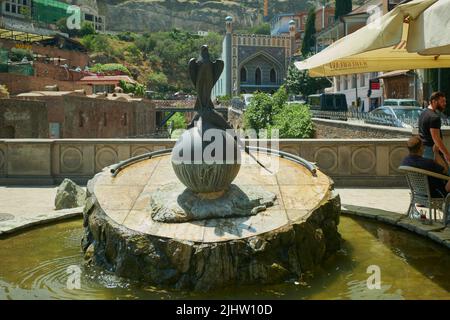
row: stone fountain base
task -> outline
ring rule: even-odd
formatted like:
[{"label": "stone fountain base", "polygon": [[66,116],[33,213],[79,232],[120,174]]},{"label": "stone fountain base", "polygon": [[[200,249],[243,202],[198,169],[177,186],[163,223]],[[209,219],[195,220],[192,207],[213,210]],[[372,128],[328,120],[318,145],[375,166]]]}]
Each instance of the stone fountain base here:
[{"label": "stone fountain base", "polygon": [[174,223],[159,222],[152,219],[152,199],[163,184],[178,183],[170,163],[170,157],[165,156],[140,162],[124,169],[114,179],[106,170],[98,174],[88,184],[88,199],[84,214],[84,235],[82,246],[87,262],[103,267],[119,276],[135,279],[152,284],[184,289],[203,290],[235,285],[275,283],[289,279],[301,277],[304,272],[311,272],[340,248],[340,236],[337,230],[340,213],[340,199],[333,189],[332,181],[319,171],[315,177],[303,167],[288,160],[280,159],[278,174],[270,176],[261,174],[259,167],[254,163],[243,166],[233,184],[241,190],[263,189],[277,196],[272,206],[250,216],[207,219]]}]

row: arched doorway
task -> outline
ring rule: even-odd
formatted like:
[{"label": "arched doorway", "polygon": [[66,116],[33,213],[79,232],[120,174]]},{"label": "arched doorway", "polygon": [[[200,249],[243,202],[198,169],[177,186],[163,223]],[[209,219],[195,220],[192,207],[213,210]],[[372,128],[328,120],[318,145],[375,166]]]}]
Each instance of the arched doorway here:
[{"label": "arched doorway", "polygon": [[261,69],[258,67],[255,72],[255,84],[257,85],[261,85]]}]

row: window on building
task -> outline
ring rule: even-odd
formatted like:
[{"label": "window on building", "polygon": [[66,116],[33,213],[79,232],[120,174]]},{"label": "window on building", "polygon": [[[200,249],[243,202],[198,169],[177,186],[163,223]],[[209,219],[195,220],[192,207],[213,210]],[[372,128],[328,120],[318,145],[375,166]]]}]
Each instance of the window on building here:
[{"label": "window on building", "polygon": [[124,113],[123,116],[123,125],[126,126],[127,126],[127,113]]},{"label": "window on building", "polygon": [[22,1],[23,5],[27,6],[27,0],[24,0]]},{"label": "window on building", "polygon": [[242,67],[240,71],[240,78],[241,82],[246,82],[247,80],[247,71],[245,67]]},{"label": "window on building", "polygon": [[11,4],[7,3],[5,5],[5,10],[6,12],[10,12],[11,10],[10,5]]},{"label": "window on building", "polygon": [[275,83],[276,81],[276,72],[274,68],[273,67],[270,71],[270,82]]},{"label": "window on building", "polygon": [[328,16],[328,25],[332,25],[333,24],[335,20],[334,21],[334,16]]},{"label": "window on building", "polygon": [[344,86],[344,90],[347,90],[348,88],[348,83],[347,76],[344,76],[343,78]]},{"label": "window on building", "polygon": [[351,88],[356,88],[357,84],[357,75],[355,74],[356,75],[352,75],[351,78]]},{"label": "window on building", "polygon": [[255,72],[255,84],[257,85],[261,85],[261,71],[259,67],[258,67]]},{"label": "window on building", "polygon": [[340,76],[336,76],[336,81],[335,79],[336,83],[336,90],[338,93],[341,89],[341,78]]},{"label": "window on building", "polygon": [[107,125],[107,115],[105,111],[103,114],[103,123],[106,128]]},{"label": "window on building", "polygon": [[11,11],[12,13],[16,13],[16,5],[11,5]]},{"label": "window on building", "polygon": [[366,74],[361,74],[359,75],[360,77],[360,86],[363,87],[366,85],[366,80],[365,82],[366,77]]}]

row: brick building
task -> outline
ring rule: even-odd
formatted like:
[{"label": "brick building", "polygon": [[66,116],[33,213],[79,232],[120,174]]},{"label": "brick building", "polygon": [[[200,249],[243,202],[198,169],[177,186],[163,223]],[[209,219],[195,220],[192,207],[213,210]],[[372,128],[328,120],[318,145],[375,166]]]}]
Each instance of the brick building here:
[{"label": "brick building", "polygon": [[[106,95],[86,95],[82,92],[45,91],[41,92],[37,91],[18,95],[13,99],[0,99],[0,125],[10,129],[0,132],[0,138],[121,138],[142,136],[143,137],[151,137],[156,131],[156,113],[154,103],[149,100],[132,98],[126,94],[117,93]],[[24,131],[24,127],[36,128]]]},{"label": "brick building", "polygon": [[[8,39],[0,39],[0,49],[4,54],[4,61],[0,61],[0,66],[2,66],[0,73],[0,84],[6,85],[10,93],[14,95],[26,92],[44,90],[46,85],[57,85],[60,90],[67,91],[79,89],[84,89],[90,94],[92,89],[89,85],[84,85],[78,82],[81,78],[89,74],[83,71],[89,64],[89,57],[85,49],[81,44],[74,40],[60,36],[53,37],[45,37],[44,39],[25,42]],[[14,48],[27,50],[33,53],[34,60],[25,64],[8,62],[8,57]],[[22,33],[10,31],[10,38],[22,37],[29,39],[35,39],[36,35]],[[30,72],[16,72],[17,66],[26,66]]]}]

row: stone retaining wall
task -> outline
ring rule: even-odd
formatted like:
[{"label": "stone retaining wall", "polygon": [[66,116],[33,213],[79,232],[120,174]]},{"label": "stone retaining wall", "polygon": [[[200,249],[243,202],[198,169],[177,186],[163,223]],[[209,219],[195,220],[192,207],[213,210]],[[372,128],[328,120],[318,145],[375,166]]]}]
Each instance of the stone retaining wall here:
[{"label": "stone retaining wall", "polygon": [[[104,167],[143,153],[172,147],[176,141],[169,139],[0,139],[0,184],[33,184],[38,185],[59,183],[66,177],[80,183],[85,183]],[[310,161],[315,162],[322,171],[333,178],[337,187],[348,186],[385,187],[406,187],[406,182],[402,173],[397,170],[402,158],[407,155],[406,139],[303,139],[284,139],[274,141],[272,147],[298,155]],[[258,140],[260,146],[271,146],[266,140]]]},{"label": "stone retaining wall", "polygon": [[364,139],[369,139],[374,138],[378,139],[409,138],[412,134],[412,129],[381,126],[360,123],[352,123],[351,120],[347,121],[343,121],[323,119],[314,118],[313,120],[315,132],[315,138],[320,139],[331,139],[342,138],[353,139],[357,138]]}]

